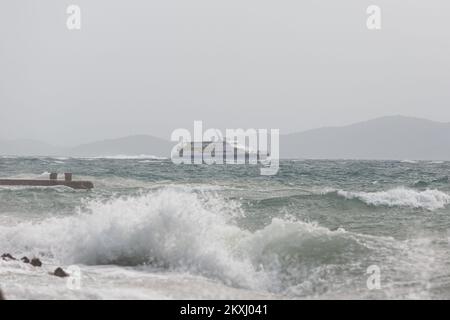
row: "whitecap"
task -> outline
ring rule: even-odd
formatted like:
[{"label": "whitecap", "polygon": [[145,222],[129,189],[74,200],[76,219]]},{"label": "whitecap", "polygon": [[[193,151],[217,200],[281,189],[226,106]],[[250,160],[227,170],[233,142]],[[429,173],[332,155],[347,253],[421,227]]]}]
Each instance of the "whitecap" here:
[{"label": "whitecap", "polygon": [[450,197],[447,193],[434,189],[430,189],[423,191],[419,191],[402,187],[395,188],[386,191],[370,192],[354,192],[341,190],[337,191],[337,194],[347,199],[358,199],[370,205],[377,206],[387,206],[392,207],[396,206],[403,207],[421,208],[429,210],[434,210],[443,208],[450,203]]}]

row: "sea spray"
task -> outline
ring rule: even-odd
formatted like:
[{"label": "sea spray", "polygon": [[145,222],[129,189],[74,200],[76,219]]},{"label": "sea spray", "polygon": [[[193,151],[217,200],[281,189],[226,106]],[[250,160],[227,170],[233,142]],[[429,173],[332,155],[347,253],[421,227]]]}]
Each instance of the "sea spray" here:
[{"label": "sea spray", "polygon": [[342,254],[347,250],[364,254],[370,252],[342,230],[332,231],[316,224],[286,219],[274,218],[270,224],[254,233],[241,228],[236,224],[236,218],[242,216],[241,207],[232,201],[227,201],[210,193],[202,194],[168,188],[132,197],[119,198],[108,201],[89,201],[79,214],[71,217],[49,219],[39,223],[24,223],[14,227],[0,227],[0,243],[21,253],[30,251],[51,257],[65,264],[147,266],[153,270],[169,270],[199,275],[218,280],[229,286],[276,292],[280,292],[303,281],[308,275],[309,270],[314,269],[320,261],[343,263]]}]

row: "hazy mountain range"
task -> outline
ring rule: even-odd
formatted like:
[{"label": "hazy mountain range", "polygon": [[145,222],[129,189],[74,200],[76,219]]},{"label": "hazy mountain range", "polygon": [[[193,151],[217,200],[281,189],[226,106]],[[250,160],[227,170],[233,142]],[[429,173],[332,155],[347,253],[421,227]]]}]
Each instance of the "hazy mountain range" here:
[{"label": "hazy mountain range", "polygon": [[[389,116],[340,127],[326,127],[292,134],[280,135],[280,153],[282,158],[357,159],[428,160],[450,160],[450,124],[415,118],[400,116]],[[0,155],[35,156],[87,156],[143,155],[168,156],[175,143],[148,135],[138,135],[116,139],[104,140],[69,148],[64,148],[33,140],[0,140]]]},{"label": "hazy mountain range", "polygon": [[417,160],[450,160],[450,124],[415,118],[399,116],[388,116],[341,127],[329,127],[281,136],[280,141],[281,145],[280,149],[283,157],[327,158],[336,159],[383,159],[402,160],[406,159]]},{"label": "hazy mountain range", "polygon": [[73,147],[60,147],[51,145],[40,141],[32,140],[0,140],[0,155],[6,155],[29,156],[65,156],[84,157],[105,156],[128,155],[148,155],[165,156],[170,155],[170,151],[173,145],[172,143],[163,139],[147,135],[135,135],[122,138],[98,141]]}]

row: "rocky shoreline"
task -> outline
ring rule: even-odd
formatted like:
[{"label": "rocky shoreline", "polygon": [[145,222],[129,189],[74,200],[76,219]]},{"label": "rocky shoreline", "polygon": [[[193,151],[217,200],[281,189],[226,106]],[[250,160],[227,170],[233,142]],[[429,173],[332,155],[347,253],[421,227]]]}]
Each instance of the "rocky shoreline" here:
[{"label": "rocky shoreline", "polygon": [[[19,260],[23,263],[32,265],[34,267],[42,267],[43,263],[42,262],[39,258],[34,257],[31,259],[25,256],[21,258]],[[49,275],[51,275],[62,278],[69,277],[70,275],[60,267],[57,267],[54,272],[50,272]],[[18,261],[19,259],[18,259],[13,256],[9,253],[5,253],[1,255],[1,259],[5,261]],[[0,287],[0,300],[6,300],[5,296],[3,293],[2,289]]]}]

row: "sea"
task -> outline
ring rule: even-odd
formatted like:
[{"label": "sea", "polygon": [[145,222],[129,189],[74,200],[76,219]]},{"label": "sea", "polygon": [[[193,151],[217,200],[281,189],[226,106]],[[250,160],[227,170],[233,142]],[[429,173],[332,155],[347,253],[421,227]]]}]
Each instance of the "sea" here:
[{"label": "sea", "polygon": [[[175,165],[168,159],[144,155],[136,157],[124,156],[96,158],[0,157],[0,178],[33,179],[48,179],[50,172],[72,172],[75,180],[90,180],[96,187],[91,190],[76,190],[66,187],[0,187],[0,254],[9,253],[18,260],[0,259],[0,288],[6,299],[450,299],[450,161],[407,161],[305,160],[281,160],[279,173],[273,176],[261,176],[257,165]],[[37,267],[21,261],[22,257],[39,258],[43,266]],[[71,276],[62,279],[52,274],[59,266]]]}]

